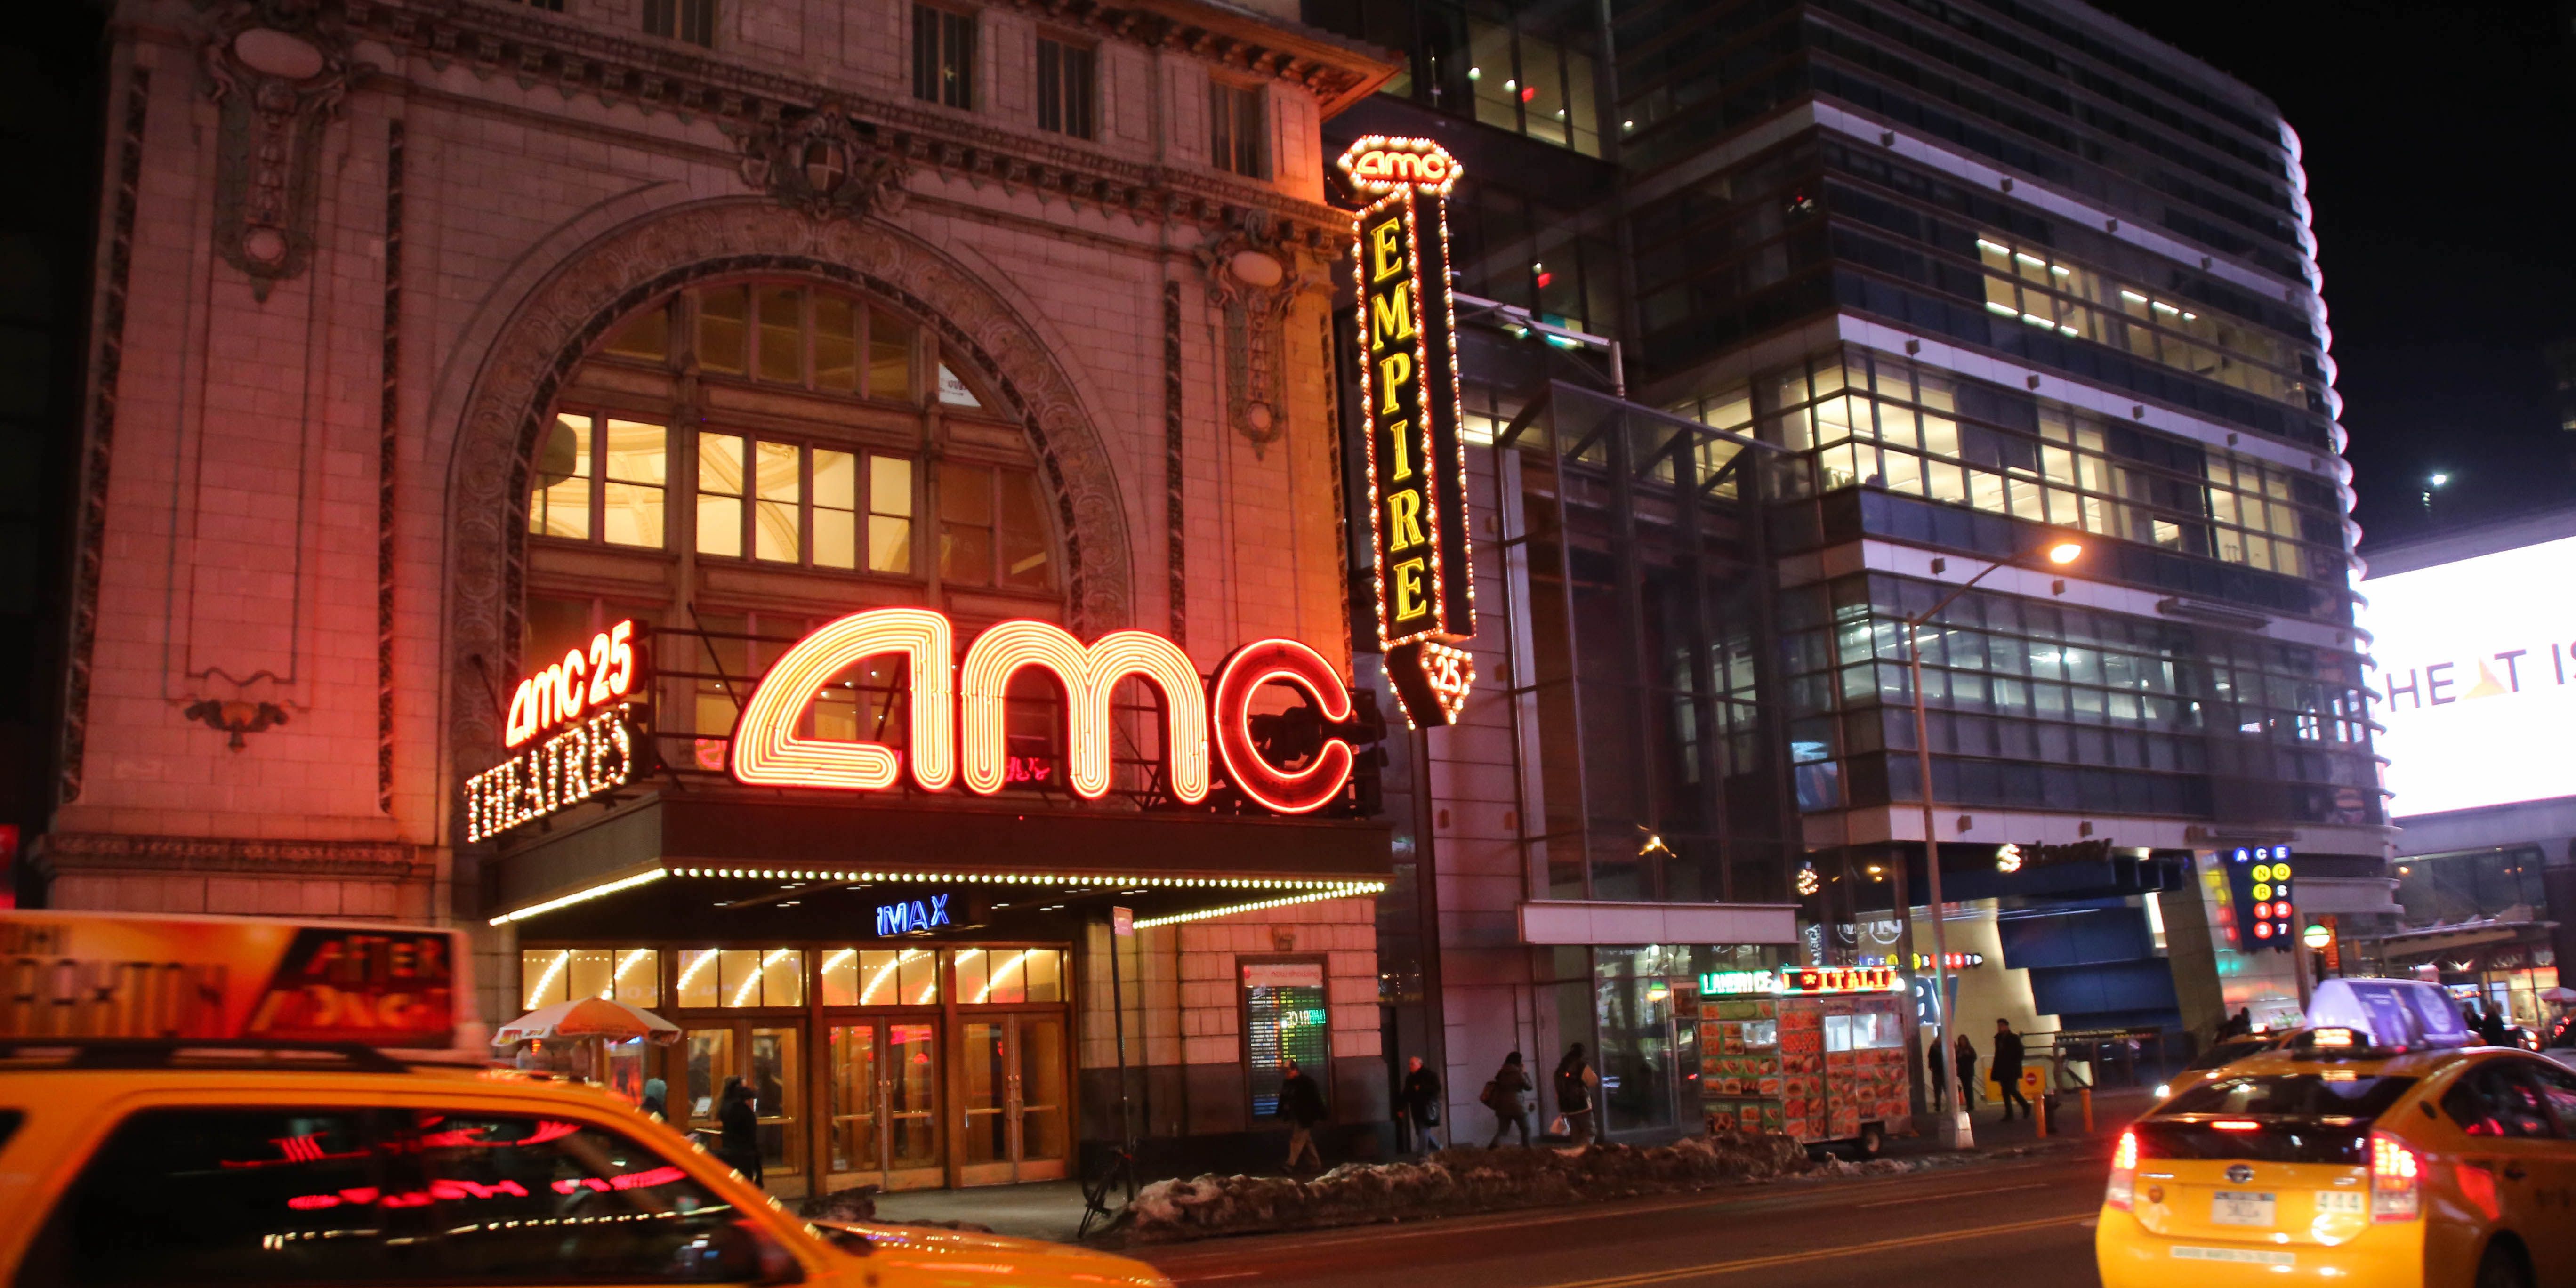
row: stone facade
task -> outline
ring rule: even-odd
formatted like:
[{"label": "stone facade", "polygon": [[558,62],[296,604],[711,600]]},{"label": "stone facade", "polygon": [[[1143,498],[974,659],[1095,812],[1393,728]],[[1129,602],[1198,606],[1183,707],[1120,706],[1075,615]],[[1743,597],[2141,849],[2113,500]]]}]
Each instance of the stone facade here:
[{"label": "stone facade", "polygon": [[[1182,637],[1204,668],[1241,640],[1284,634],[1349,665],[1327,325],[1330,264],[1348,221],[1325,206],[1317,123],[1387,74],[1369,55],[1255,9],[1199,3],[991,5],[976,12],[973,108],[915,99],[911,5],[900,0],[716,0],[710,46],[647,35],[635,0],[564,0],[560,14],[494,0],[123,0],[111,24],[106,160],[59,807],[39,857],[57,907],[483,920],[480,855],[461,845],[458,784],[497,759],[501,677],[516,675],[532,452],[558,386],[618,320],[654,294],[723,274],[763,273],[847,288],[912,312],[1023,427],[1054,503],[1067,623],[1086,635],[1135,625]],[[1096,50],[1096,138],[1040,131],[1033,64],[1041,35]],[[1250,90],[1263,105],[1266,178],[1211,164],[1211,83]],[[1301,920],[1332,923],[1337,977],[1368,975],[1363,911]],[[1356,986],[1336,990],[1336,1048],[1361,1053],[1375,1020]],[[1247,251],[1285,268],[1230,332]],[[1183,1004],[1158,1042],[1219,1030]],[[1229,932],[1216,922],[1180,933],[1182,980],[1196,940]],[[496,1001],[516,971],[487,954]],[[1230,388],[1228,371],[1260,372],[1260,389]]]}]

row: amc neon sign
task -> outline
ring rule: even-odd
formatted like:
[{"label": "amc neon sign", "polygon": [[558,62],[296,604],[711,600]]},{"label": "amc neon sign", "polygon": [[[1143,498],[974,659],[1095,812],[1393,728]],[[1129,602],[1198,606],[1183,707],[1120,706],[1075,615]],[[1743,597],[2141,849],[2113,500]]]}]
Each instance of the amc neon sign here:
[{"label": "amc neon sign", "polygon": [[[1081,798],[1098,799],[1112,787],[1112,695],[1121,680],[1139,678],[1157,690],[1164,716],[1168,790],[1184,804],[1205,800],[1221,763],[1227,783],[1264,809],[1283,814],[1311,813],[1333,801],[1349,778],[1354,752],[1348,741],[1331,737],[1304,768],[1287,770],[1264,759],[1251,734],[1252,701],[1257,690],[1276,681],[1302,690],[1329,723],[1347,721],[1353,713],[1348,687],[1323,657],[1297,640],[1268,639],[1239,647],[1220,664],[1213,680],[1202,680],[1188,656],[1168,639],[1145,631],[1116,631],[1085,645],[1059,626],[1032,620],[1004,621],[981,632],[957,661],[953,625],[942,613],[920,608],[883,608],[853,613],[813,632],[778,658],[745,705],[732,736],[729,760],[732,777],[747,785],[866,791],[890,788],[906,767],[920,789],[939,792],[961,782],[972,793],[994,795],[1013,781],[1004,720],[1006,693],[1018,672],[1033,667],[1051,676],[1066,694],[1069,729],[1066,785]],[[831,677],[865,659],[891,655],[902,656],[911,686],[909,755],[880,744],[816,739],[796,733],[803,711]]]}]

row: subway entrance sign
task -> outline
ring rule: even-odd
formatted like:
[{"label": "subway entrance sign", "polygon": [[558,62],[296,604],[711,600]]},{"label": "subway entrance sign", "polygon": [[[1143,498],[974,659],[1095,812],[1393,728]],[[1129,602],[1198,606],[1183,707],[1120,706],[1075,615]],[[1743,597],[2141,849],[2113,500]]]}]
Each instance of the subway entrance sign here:
[{"label": "subway entrance sign", "polygon": [[1358,341],[1360,406],[1366,453],[1377,629],[1390,680],[1409,721],[1416,726],[1453,724],[1475,679],[1468,652],[1456,646],[1474,635],[1475,613],[1448,249],[1445,200],[1462,172],[1455,159],[1428,140],[1368,136],[1355,141],[1338,165],[1363,205],[1354,218],[1354,265],[1360,302]]}]

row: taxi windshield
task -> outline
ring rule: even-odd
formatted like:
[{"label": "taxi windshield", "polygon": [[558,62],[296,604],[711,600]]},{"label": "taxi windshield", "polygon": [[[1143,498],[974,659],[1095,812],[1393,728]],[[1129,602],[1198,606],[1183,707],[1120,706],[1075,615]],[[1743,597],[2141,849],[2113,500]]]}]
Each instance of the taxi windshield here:
[{"label": "taxi windshield", "polygon": [[2154,1112],[2156,1117],[2193,1114],[2238,1115],[2259,1117],[2375,1119],[2416,1081],[2408,1077],[2345,1075],[2341,1070],[2314,1073],[2256,1074],[2226,1077],[2183,1091]]}]

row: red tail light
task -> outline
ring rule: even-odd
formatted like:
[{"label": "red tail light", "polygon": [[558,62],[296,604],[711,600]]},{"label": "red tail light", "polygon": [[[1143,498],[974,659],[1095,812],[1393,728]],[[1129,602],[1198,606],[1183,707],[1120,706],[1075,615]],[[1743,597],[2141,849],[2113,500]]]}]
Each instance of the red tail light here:
[{"label": "red tail light", "polygon": [[2135,1171],[2139,1155],[2137,1139],[2134,1131],[2124,1131],[2117,1145],[2105,1197],[2106,1206],[2120,1210],[2132,1210]]},{"label": "red tail light", "polygon": [[2415,1221],[2421,1217],[2420,1160],[2416,1153],[2394,1137],[2374,1132],[2371,1138],[2372,1209],[2374,1222]]}]

